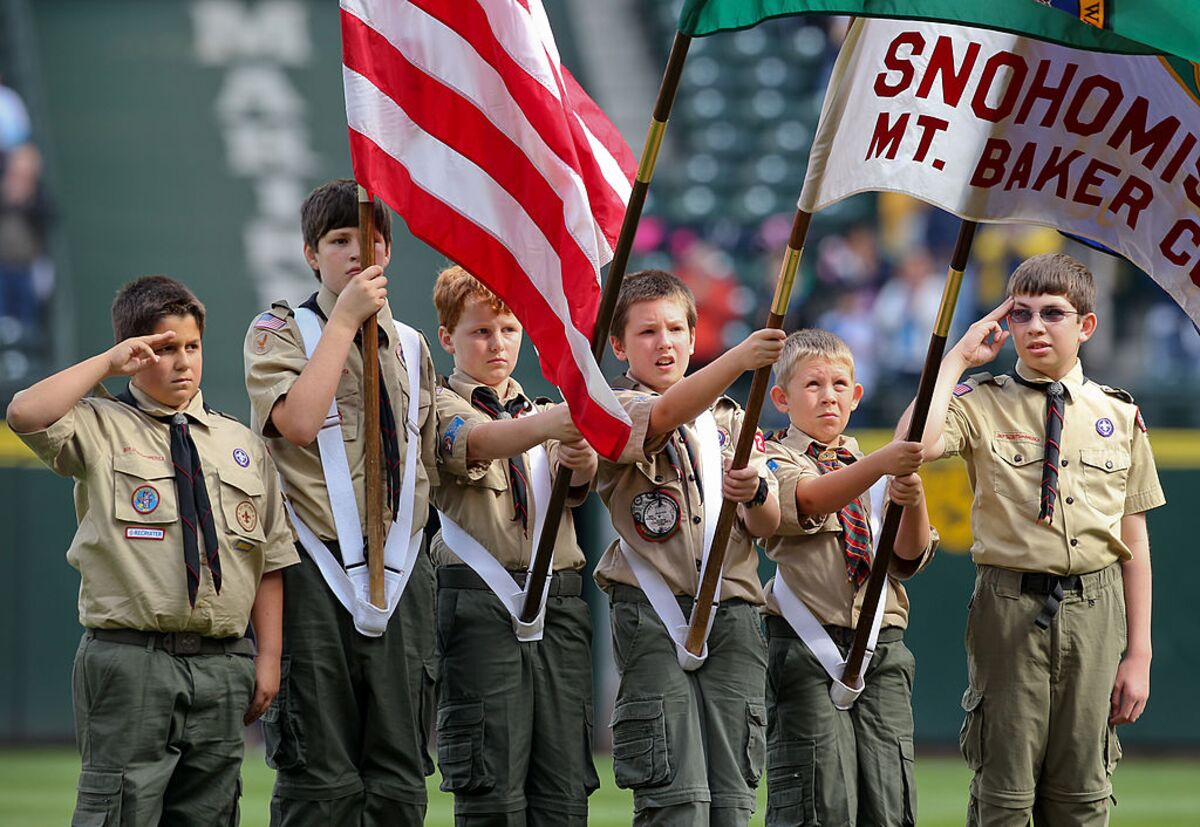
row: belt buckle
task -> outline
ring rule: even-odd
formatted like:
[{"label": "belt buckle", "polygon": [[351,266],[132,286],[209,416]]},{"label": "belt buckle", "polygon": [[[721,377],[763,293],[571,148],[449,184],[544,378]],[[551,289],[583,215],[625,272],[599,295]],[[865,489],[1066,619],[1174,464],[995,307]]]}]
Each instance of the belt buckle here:
[{"label": "belt buckle", "polygon": [[201,634],[190,632],[176,632],[163,635],[163,648],[170,654],[184,656],[196,655],[200,653],[202,641]]}]

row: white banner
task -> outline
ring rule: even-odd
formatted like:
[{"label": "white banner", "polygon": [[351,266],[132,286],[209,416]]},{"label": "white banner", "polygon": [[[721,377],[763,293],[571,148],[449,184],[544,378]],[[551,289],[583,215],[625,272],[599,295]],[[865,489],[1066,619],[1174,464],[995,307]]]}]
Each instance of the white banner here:
[{"label": "white banner", "polygon": [[1096,241],[1123,255],[1150,275],[1200,324],[1200,101],[1163,58],[1087,52],[996,31],[925,22],[859,18],[840,52],[827,93],[799,207],[812,213],[850,195],[870,190],[907,193],[970,220],[1045,225]]}]

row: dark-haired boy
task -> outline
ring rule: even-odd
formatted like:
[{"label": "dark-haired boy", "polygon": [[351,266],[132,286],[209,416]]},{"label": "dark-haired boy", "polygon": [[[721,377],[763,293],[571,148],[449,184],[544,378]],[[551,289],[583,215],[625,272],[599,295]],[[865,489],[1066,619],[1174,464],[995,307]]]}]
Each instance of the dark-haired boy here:
[{"label": "dark-haired boy", "polygon": [[[420,333],[391,319],[384,269],[390,254],[390,215],[375,202],[375,267],[361,267],[356,184],[343,178],[316,188],[301,205],[304,254],[321,287],[295,309],[280,301],[251,322],[243,352],[254,427],[267,438],[280,470],[302,553],[300,564],[285,574],[283,683],[276,703],[265,717],[269,763],[278,770],[272,803],[272,825],[421,824],[427,803],[424,778],[432,769],[426,746],[433,685],[433,574],[422,539],[435,467],[436,416],[432,406],[434,374],[427,344]],[[385,546],[386,609],[374,608],[366,597],[364,420],[359,329],[370,318],[379,328],[380,397],[387,538]]]},{"label": "dark-haired boy", "polygon": [[[722,393],[742,372],[775,362],[785,338],[780,330],[759,330],[704,368],[685,378],[696,335],[697,313],[693,292],[671,273],[653,270],[630,275],[622,286],[613,317],[611,344],[617,357],[629,364],[628,372],[614,383],[634,429],[619,462],[600,461],[596,486],[619,536],[596,566],[595,579],[611,598],[615,660],[621,675],[612,721],[614,769],[617,785],[634,790],[634,824],[747,825],[755,806],[755,790],[765,762],[765,647],[757,608],[764,602],[752,538],[773,535],[781,518],[774,477],[767,472],[760,433],[749,464],[738,471],[729,468],[744,420],[740,407]],[[682,646],[688,619],[709,557],[716,521],[725,498],[738,503],[703,657],[694,657]]]},{"label": "dark-haired boy", "polygon": [[[10,426],[54,472],[76,478],[75,498],[79,527],[66,557],[80,572],[79,621],[87,628],[75,657],[73,687],[77,741],[82,760],[74,824],[236,824],[244,726],[263,713],[279,688],[281,638],[281,569],[296,562],[273,463],[262,441],[234,419],[208,409],[200,392],[204,307],[185,286],[166,277],[152,276],[130,282],[119,291],[112,308],[116,346],[49,377],[15,396],[6,413]],[[103,379],[130,375],[129,387],[114,399],[97,386]],[[251,619],[259,647],[243,636]]]},{"label": "dark-haired boy", "polygon": [[[977,574],[966,630],[969,684],[963,698],[962,752],[974,774],[967,820],[972,825],[1050,824],[1107,825],[1112,773],[1121,755],[1114,726],[1138,719],[1149,696],[1151,568],[1145,512],[1165,503],[1144,422],[1129,393],[1088,380],[1077,355],[1097,327],[1092,273],[1070,256],[1049,253],[1025,260],[1010,277],[1006,302],[972,326],[942,362],[925,434],[925,460],[956,454],[965,459],[974,494],[971,518]],[[990,362],[1011,337],[1019,358],[1013,375],[974,374],[960,383],[963,370]]]}]

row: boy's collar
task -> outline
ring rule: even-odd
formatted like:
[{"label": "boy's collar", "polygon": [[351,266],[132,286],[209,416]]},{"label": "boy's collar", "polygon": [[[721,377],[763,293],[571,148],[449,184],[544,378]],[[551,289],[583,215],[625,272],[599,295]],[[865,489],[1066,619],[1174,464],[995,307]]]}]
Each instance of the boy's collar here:
[{"label": "boy's collar", "polygon": [[[155,400],[130,381],[129,389],[140,410],[149,415],[157,417],[170,416],[178,411]],[[192,419],[206,426],[212,425],[211,416],[205,406],[203,400],[202,391],[198,389],[187,405],[181,410]]]},{"label": "boy's collar", "polygon": [[616,389],[637,390],[653,394],[658,394],[659,392],[652,389],[632,376],[627,370],[612,381],[611,386]]},{"label": "boy's collar", "polygon": [[[1075,363],[1067,374],[1060,380],[1067,388],[1068,393],[1073,394],[1089,381],[1083,374],[1081,359],[1076,358]],[[1043,384],[1053,381],[1047,376],[1027,365],[1018,358],[1014,371],[1021,379],[1036,384]]]},{"label": "boy's collar", "polygon": [[802,452],[806,450],[810,444],[815,442],[824,447],[840,447],[845,448],[856,454],[861,453],[856,439],[845,434],[839,435],[838,441],[831,445],[826,445],[818,441],[794,425],[789,424],[784,435],[779,441],[783,444]]},{"label": "boy's collar", "polygon": [[[448,378],[449,388],[465,399],[471,400],[474,389],[485,384],[456,368]],[[507,380],[507,386],[502,394],[498,392],[498,397],[501,402],[506,402],[518,395],[524,395],[522,387],[511,375]]]}]

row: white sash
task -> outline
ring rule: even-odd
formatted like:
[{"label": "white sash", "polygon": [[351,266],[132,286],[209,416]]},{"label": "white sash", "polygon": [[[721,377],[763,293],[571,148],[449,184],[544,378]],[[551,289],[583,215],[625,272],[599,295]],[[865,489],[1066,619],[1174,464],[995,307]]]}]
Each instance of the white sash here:
[{"label": "white sash", "polygon": [[[829,692],[835,707],[840,710],[848,710],[865,689],[865,675],[874,653],[886,606],[888,584],[882,593],[874,616],[857,687],[846,686],[841,680],[846,661],[827,632],[803,601],[796,596],[784,578],[784,568],[780,566],[775,575],[773,593],[784,617],[795,632],[821,664],[832,680]],[[874,561],[874,543],[878,541],[882,496],[887,481],[883,477],[871,489],[871,523],[873,538],[871,557]]]},{"label": "white sash", "polygon": [[[543,636],[546,602],[552,578],[546,577],[536,618],[528,624],[520,620],[527,592],[520,587],[515,579],[483,545],[443,512],[439,511],[442,539],[454,554],[484,581],[510,614],[517,639],[522,642],[540,641]],[[542,445],[538,445],[526,452],[529,462],[529,473],[532,495],[528,502],[528,509],[533,519],[532,552],[529,572],[535,567],[551,491],[551,478],[547,453]],[[530,578],[527,574],[526,582],[528,587]],[[554,554],[552,545],[548,553]]]},{"label": "white sash", "polygon": [[[639,585],[674,643],[679,664],[684,671],[693,671],[702,666],[708,656],[707,639],[716,617],[723,579],[719,576],[705,633],[705,643],[700,655],[693,655],[685,646],[689,623],[684,617],[675,595],[659,571],[622,538],[620,547]],[[712,411],[706,411],[694,421],[700,444],[700,475],[705,495],[703,543],[700,579],[701,584],[706,572],[722,501],[723,467],[720,440]]]},{"label": "white sash", "polygon": [[[407,369],[408,391],[406,450],[398,513],[389,527],[384,550],[386,608],[381,609],[370,603],[369,568],[366,562],[356,500],[342,434],[336,400],[332,401],[325,423],[318,435],[317,442],[342,557],[341,564],[311,529],[302,522],[285,497],[285,503],[301,544],[318,567],[325,581],[338,600],[351,613],[357,631],[367,637],[381,637],[410,578],[422,541],[422,529],[412,530],[419,442],[419,405],[421,356],[420,333],[393,319]],[[323,333],[317,314],[301,306],[295,310],[294,316],[302,336],[307,357],[311,358]]]}]

